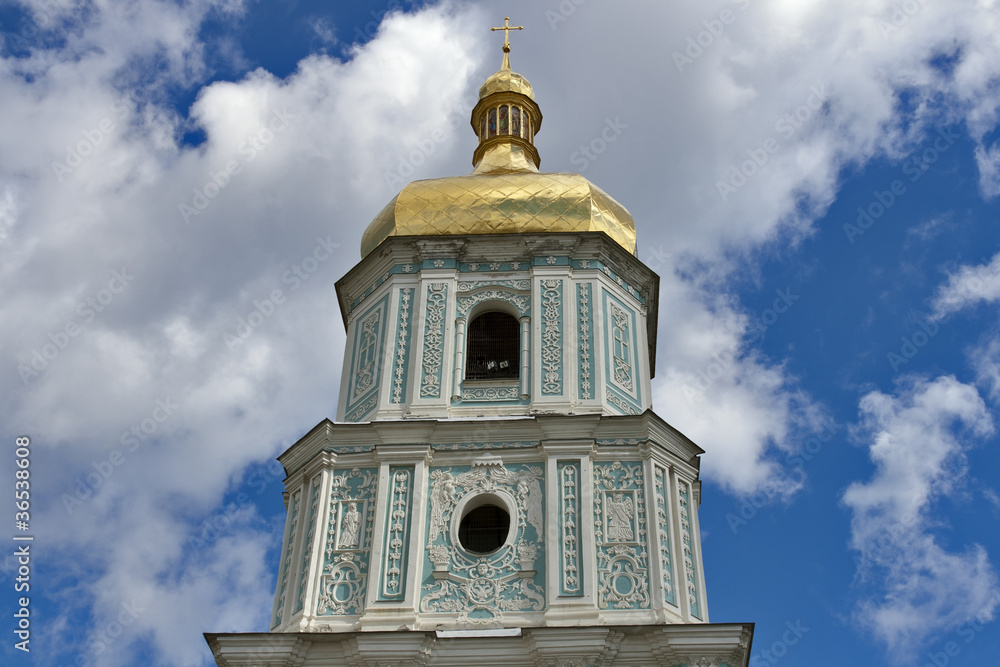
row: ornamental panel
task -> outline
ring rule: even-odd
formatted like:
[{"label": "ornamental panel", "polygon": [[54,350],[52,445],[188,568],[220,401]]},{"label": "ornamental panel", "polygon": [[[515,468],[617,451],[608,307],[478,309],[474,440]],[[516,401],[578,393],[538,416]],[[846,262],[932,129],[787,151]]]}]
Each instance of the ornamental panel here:
[{"label": "ornamental panel", "polygon": [[[545,606],[544,579],[544,499],[542,491],[544,472],[540,465],[522,464],[505,465],[498,455],[483,454],[470,465],[430,469],[431,487],[426,545],[425,574],[421,591],[420,611],[424,613],[443,613],[454,615],[456,622],[484,626],[502,625],[505,613],[542,611]],[[502,498],[511,504],[510,531],[502,546],[491,553],[480,554],[466,550],[456,539],[458,524],[463,518],[458,513],[462,507],[472,506],[483,495],[489,498]]]},{"label": "ornamental panel", "polygon": [[560,534],[561,596],[583,596],[582,575],[580,564],[581,532],[580,519],[581,470],[579,461],[572,461],[557,461],[557,468],[559,477],[561,510],[560,519]]},{"label": "ornamental panel", "polygon": [[412,288],[399,289],[399,300],[397,318],[396,349],[393,364],[393,380],[390,402],[396,404],[402,403],[405,398],[409,363],[410,341],[410,321],[413,296],[416,291]]},{"label": "ornamental panel", "polygon": [[[512,304],[517,310],[521,317],[527,316],[530,308],[530,296],[517,294],[505,287],[487,289],[473,293],[469,296],[457,298],[457,315],[464,318],[474,306],[487,301],[504,301]],[[489,284],[490,281],[479,281],[483,284]],[[471,285],[463,282],[460,286],[465,285]],[[528,281],[515,281],[519,283]]]},{"label": "ornamental panel", "polygon": [[321,616],[358,615],[363,612],[369,575],[369,561],[371,549],[374,519],[373,503],[377,488],[377,468],[364,469],[354,468],[350,470],[334,470],[329,501],[329,517],[325,533],[326,537],[317,613]]},{"label": "ornamental panel", "polygon": [[665,601],[676,606],[673,582],[671,552],[669,512],[667,506],[668,489],[666,471],[658,466],[654,466],[654,478],[657,530],[661,577],[661,584]]},{"label": "ornamental panel", "polygon": [[359,421],[376,406],[378,389],[381,373],[384,343],[383,334],[386,324],[388,304],[388,294],[357,320],[354,333],[347,399],[345,403],[345,418],[349,421]]},{"label": "ornamental panel", "polygon": [[321,477],[317,475],[313,479],[311,485],[306,537],[303,546],[301,561],[297,599],[293,611],[297,612],[302,610],[304,606],[304,599],[306,586],[309,574],[309,563],[313,548],[315,533],[315,522],[319,507]]},{"label": "ornamental panel", "polygon": [[594,466],[595,539],[597,544],[598,594],[598,607],[604,609],[647,609],[650,605],[645,504],[643,498],[643,475],[641,462],[618,462]]},{"label": "ornamental panel", "polygon": [[642,412],[641,379],[638,375],[640,369],[638,340],[636,323],[637,319],[636,312],[606,290],[602,290],[604,327],[603,328],[606,384],[605,389],[605,400],[624,414],[638,414]]},{"label": "ornamental panel", "polygon": [[383,545],[382,580],[378,600],[396,600],[404,598],[407,568],[414,474],[414,467],[389,467],[390,495],[390,505],[387,512]]},{"label": "ornamental panel", "polygon": [[542,371],[541,380],[542,384],[541,391],[543,395],[561,395],[563,391],[563,308],[562,300],[563,281],[558,279],[546,279],[540,281],[542,309],[542,346],[541,351]]},{"label": "ornamental panel", "polygon": [[447,283],[432,283],[427,288],[426,308],[427,312],[421,363],[422,373],[420,392],[420,398],[437,398],[441,397],[442,370],[444,349],[445,315],[447,300]]},{"label": "ornamental panel", "polygon": [[592,382],[593,330],[592,292],[591,283],[582,283],[577,285],[577,313],[579,344],[579,379],[578,398],[583,399],[593,399]]},{"label": "ornamental panel", "polygon": [[284,541],[284,551],[279,569],[279,579],[280,583],[272,623],[272,628],[278,626],[282,622],[286,598],[289,576],[292,565],[292,559],[301,494],[301,490],[297,490],[292,496],[290,502],[289,514]]},{"label": "ornamental panel", "polygon": [[684,574],[686,582],[686,592],[692,616],[701,620],[697,581],[697,574],[694,563],[694,551],[692,543],[692,535],[690,509],[690,487],[688,483],[682,480],[678,480],[679,517],[680,517]]}]

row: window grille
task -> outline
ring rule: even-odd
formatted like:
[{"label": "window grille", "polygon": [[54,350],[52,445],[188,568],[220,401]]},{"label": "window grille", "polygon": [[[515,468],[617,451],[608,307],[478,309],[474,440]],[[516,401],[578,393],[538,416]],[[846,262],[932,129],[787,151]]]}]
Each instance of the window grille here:
[{"label": "window grille", "polygon": [[518,319],[503,312],[488,312],[477,317],[470,323],[467,333],[468,346],[466,360],[465,379],[470,380],[499,379],[517,379],[519,375],[520,334]]},{"label": "window grille", "polygon": [[507,538],[510,522],[510,516],[504,509],[495,505],[487,504],[478,507],[470,511],[462,518],[459,528],[459,541],[467,551],[477,554],[489,554],[503,545]]}]

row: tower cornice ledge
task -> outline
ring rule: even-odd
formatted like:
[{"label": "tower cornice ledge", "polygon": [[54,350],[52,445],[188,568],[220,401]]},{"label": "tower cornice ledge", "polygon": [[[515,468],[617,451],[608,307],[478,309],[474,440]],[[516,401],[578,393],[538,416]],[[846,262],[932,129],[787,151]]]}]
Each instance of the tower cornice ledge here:
[{"label": "tower cornice ledge", "polygon": [[[444,420],[430,419],[343,423],[325,419],[278,457],[290,479],[315,461],[318,456],[332,457],[331,463],[348,456],[352,460],[382,458],[394,450],[404,450],[417,457],[417,452],[430,452],[431,456],[460,448],[464,445],[486,445],[516,442],[531,450],[563,442],[580,443],[585,441],[593,445],[592,456],[616,456],[610,452],[643,447],[669,454],[676,464],[683,465],[690,476],[696,478],[704,450],[651,410],[638,415],[546,415]],[[516,456],[519,450],[503,451],[505,457]]]},{"label": "tower cornice ledge", "polygon": [[468,665],[473,655],[477,664],[522,667],[555,664],[588,664],[621,667],[648,667],[652,665],[710,665],[714,667],[748,667],[754,623],[714,623],[708,624],[578,626],[573,628],[524,628],[517,635],[490,637],[442,637],[437,631],[391,631],[327,633],[205,633],[218,666],[227,667],[318,667],[322,665],[361,665],[384,664],[430,667]]}]

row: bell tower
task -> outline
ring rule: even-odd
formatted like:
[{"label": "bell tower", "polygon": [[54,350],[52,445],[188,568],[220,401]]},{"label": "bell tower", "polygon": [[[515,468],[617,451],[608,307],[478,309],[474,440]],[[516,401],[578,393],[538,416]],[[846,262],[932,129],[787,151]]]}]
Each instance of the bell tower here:
[{"label": "bell tower", "polygon": [[507,20],[501,68],[484,82],[470,120],[477,137],[471,175],[411,182],[373,220],[361,239],[362,260],[335,285],[348,337],[335,421],[324,420],[278,458],[285,467],[287,517],[269,633],[205,634],[219,665],[506,665],[580,667],[591,665],[691,665],[747,667],[753,625],[709,623],[698,520],[700,448],[652,412],[650,381],[654,372],[659,277],[636,258],[635,222],[623,206],[579,174],[541,172],[534,138],[543,120],[530,83],[510,68]]}]

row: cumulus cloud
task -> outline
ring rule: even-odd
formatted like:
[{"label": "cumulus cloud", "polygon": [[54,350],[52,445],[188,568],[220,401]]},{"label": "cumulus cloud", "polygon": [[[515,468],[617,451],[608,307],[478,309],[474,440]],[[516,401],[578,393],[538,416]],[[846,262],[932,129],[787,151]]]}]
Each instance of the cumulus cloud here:
[{"label": "cumulus cloud", "polygon": [[974,619],[991,620],[1000,595],[1000,582],[984,548],[973,543],[958,551],[943,547],[936,533],[939,526],[932,512],[936,501],[960,493],[967,479],[966,453],[975,439],[993,433],[994,421],[975,388],[946,375],[931,380],[909,378],[894,396],[875,391],[863,396],[859,405],[861,420],[855,436],[867,444],[876,471],[869,481],[851,483],[841,499],[851,511],[851,547],[859,553],[859,570],[866,591],[857,609],[857,620],[904,662],[931,637]]},{"label": "cumulus cloud", "polygon": [[1000,252],[986,264],[975,266],[964,265],[950,275],[945,284],[939,287],[931,302],[935,317],[939,318],[975,305],[981,302],[992,303],[1000,298]]}]

